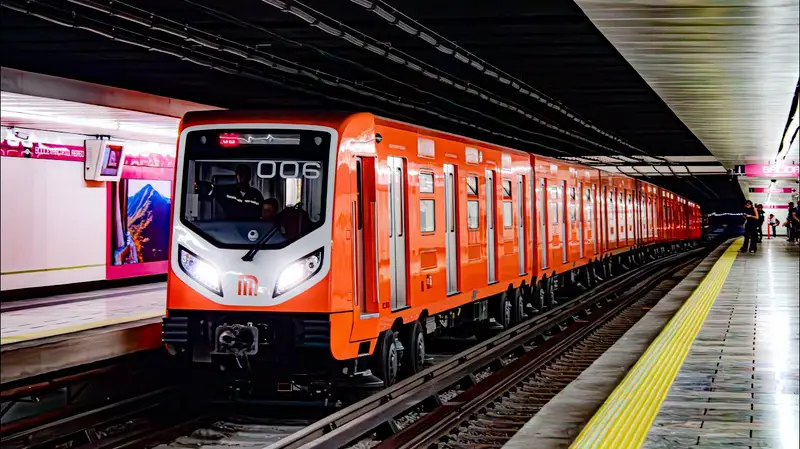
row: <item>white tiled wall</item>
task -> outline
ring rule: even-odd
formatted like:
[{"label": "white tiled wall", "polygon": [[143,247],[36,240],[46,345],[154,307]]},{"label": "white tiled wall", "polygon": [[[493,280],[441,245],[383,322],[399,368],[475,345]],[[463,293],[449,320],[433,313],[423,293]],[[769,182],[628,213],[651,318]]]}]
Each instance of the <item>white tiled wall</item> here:
[{"label": "white tiled wall", "polygon": [[19,274],[9,274],[20,271],[62,268],[89,265],[101,265],[105,264],[106,238],[106,185],[88,186],[83,177],[83,164],[79,162],[16,158],[3,158],[0,162],[0,202],[2,209],[0,216],[0,286],[3,290],[105,279],[105,266]]}]

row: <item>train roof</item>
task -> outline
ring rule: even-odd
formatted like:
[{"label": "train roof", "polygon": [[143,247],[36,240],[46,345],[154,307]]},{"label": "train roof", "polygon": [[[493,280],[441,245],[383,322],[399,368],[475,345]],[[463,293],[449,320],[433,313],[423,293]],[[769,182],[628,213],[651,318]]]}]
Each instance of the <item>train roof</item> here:
[{"label": "train roof", "polygon": [[[661,187],[641,179],[631,177],[624,174],[605,172],[601,169],[573,162],[535,154],[520,150],[430,128],[365,112],[344,112],[340,111],[326,112],[314,112],[290,110],[210,110],[206,111],[193,111],[186,113],[181,121],[181,129],[192,126],[229,121],[233,123],[244,123],[263,120],[278,123],[313,124],[338,128],[344,124],[350,119],[362,115],[368,115],[372,117],[376,124],[387,125],[435,137],[452,139],[467,144],[471,144],[487,148],[514,152],[518,154],[531,155],[560,164],[575,167],[583,167],[601,172],[610,177],[633,179],[641,183],[653,186],[660,190],[669,191]],[[696,203],[684,198],[687,203],[695,207]],[[676,197],[683,198],[679,195],[672,192]]]}]

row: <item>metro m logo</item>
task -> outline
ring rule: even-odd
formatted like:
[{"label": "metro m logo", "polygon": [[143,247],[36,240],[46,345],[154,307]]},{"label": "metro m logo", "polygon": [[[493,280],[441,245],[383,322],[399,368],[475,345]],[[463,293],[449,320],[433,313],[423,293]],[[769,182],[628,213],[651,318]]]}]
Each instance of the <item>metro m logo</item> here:
[{"label": "metro m logo", "polygon": [[257,277],[250,275],[242,275],[238,277],[237,290],[237,294],[240,296],[256,296],[258,289],[258,281]]}]

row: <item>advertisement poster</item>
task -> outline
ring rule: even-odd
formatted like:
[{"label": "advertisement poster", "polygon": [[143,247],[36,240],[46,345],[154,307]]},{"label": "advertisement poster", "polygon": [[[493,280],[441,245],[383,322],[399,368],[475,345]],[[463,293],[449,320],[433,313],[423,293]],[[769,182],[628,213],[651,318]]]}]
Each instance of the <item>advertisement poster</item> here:
[{"label": "advertisement poster", "polygon": [[0,143],[0,156],[5,157],[11,157],[37,159],[44,159],[68,161],[79,162],[83,162],[85,152],[83,146],[65,145],[59,145],[37,142],[23,141],[15,139],[3,139]]},{"label": "advertisement poster", "polygon": [[110,263],[114,266],[141,264],[167,261],[169,253],[169,241],[171,194],[171,182],[166,180],[124,179],[114,184],[112,192]]}]

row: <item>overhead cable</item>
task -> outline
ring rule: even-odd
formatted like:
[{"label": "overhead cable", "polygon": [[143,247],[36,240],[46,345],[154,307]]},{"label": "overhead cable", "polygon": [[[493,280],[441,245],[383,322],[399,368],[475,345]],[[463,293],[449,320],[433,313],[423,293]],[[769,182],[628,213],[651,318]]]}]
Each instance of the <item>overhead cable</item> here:
[{"label": "overhead cable", "polygon": [[[178,46],[174,44],[116,26],[106,30],[85,24],[93,22],[102,25],[109,25],[71,11],[69,19],[53,16],[21,6],[16,1],[2,0],[0,5],[9,9],[36,17],[58,25],[85,30],[109,39],[143,48],[152,51],[169,55],[188,62],[228,74],[239,75],[268,82],[278,86],[355,106],[361,110],[371,108],[350,99],[335,97],[304,87],[300,87],[289,84],[288,80],[278,81],[258,73],[249,72],[236,63],[230,66],[231,62],[196,50]],[[557,153],[566,153],[561,150],[535,141],[531,141],[497,132],[464,120],[456,118],[381,95],[359,90],[352,86],[322,77],[317,77],[317,80],[331,87],[341,88],[404,108],[420,111],[446,121],[474,129],[486,134],[535,146]],[[161,30],[177,36],[187,37],[178,29]],[[27,0],[26,6],[33,4],[43,5],[41,1]],[[202,45],[203,39],[185,39]],[[121,36],[119,33],[128,33],[135,37]],[[281,71],[291,74],[296,73],[285,69]],[[50,8],[64,10],[50,5],[44,5]],[[272,64],[267,66],[271,68],[279,68]],[[392,113],[381,111],[390,117]],[[134,38],[141,37],[140,41]]]},{"label": "overhead cable", "polygon": [[[308,6],[297,0],[260,0],[264,3],[286,13],[292,14],[312,27],[318,28],[330,35],[343,40],[355,46],[402,66],[409,68],[426,77],[462,91],[533,121],[538,124],[613,153],[622,154],[621,151],[590,139],[581,135],[554,125],[534,115],[508,100],[500,98],[494,93],[456,77],[426,63],[398,49],[380,41]],[[631,146],[636,151],[649,155],[643,150]]]},{"label": "overhead cable", "polygon": [[618,137],[601,129],[569,109],[559,101],[553,99],[520,80],[476,56],[462,47],[421,24],[382,0],[351,0],[351,2],[371,12],[388,23],[408,34],[417,37],[440,52],[466,65],[499,83],[510,87],[522,94],[530,97],[564,115],[575,122],[629,148],[639,152],[645,152]]}]

